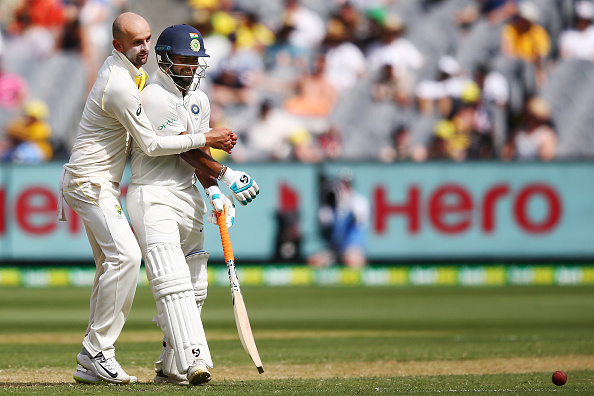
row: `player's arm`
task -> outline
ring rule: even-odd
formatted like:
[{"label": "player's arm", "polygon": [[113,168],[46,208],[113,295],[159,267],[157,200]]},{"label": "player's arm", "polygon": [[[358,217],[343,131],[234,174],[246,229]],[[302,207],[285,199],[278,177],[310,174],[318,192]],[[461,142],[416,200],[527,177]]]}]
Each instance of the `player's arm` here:
[{"label": "player's arm", "polygon": [[103,109],[110,113],[122,124],[145,154],[152,156],[178,154],[196,148],[202,147],[207,143],[204,134],[197,135],[169,136],[160,136],[156,134],[141,102],[139,93],[133,91],[127,92],[124,84],[110,84],[106,89],[102,104]]},{"label": "player's arm", "polygon": [[[202,171],[199,169],[195,169],[195,173],[197,178],[203,187],[206,195],[210,202],[214,210],[208,214],[207,221],[214,224],[217,224],[217,219],[216,212],[220,212],[225,211],[225,216],[227,228],[229,228],[233,225],[235,218],[235,205],[233,204],[233,200],[231,196],[225,196],[220,190],[217,182],[217,178],[212,175]],[[200,150],[202,150],[210,156],[210,147],[206,147]]]},{"label": "player's arm", "polygon": [[[132,95],[117,89],[106,90],[106,96],[103,103],[104,108],[113,114],[126,129],[144,153],[150,156],[155,156],[177,154],[190,150],[203,147],[208,143],[214,147],[218,146],[227,151],[232,148],[236,139],[231,131],[221,131],[210,136],[203,134],[187,134],[181,136],[177,133],[163,136],[156,134],[151,121],[145,112],[145,107],[164,109],[164,103],[152,103],[156,101],[148,100],[146,105],[141,103],[139,94]],[[161,127],[160,123],[156,128]]]},{"label": "player's arm", "polygon": [[[240,171],[236,171],[219,163],[203,150],[199,149],[179,154],[184,160],[203,175],[196,175],[200,178],[213,177],[217,180],[219,180],[229,187],[234,196],[242,205],[246,205],[254,199],[259,192],[259,188],[257,184],[247,173]],[[207,179],[204,179],[207,184],[209,183]]]},{"label": "player's arm", "polygon": [[[254,199],[259,192],[258,184],[245,172],[235,171],[228,167],[222,165],[215,160],[210,155],[210,147],[206,146],[204,150],[200,149],[194,150],[179,155],[194,168],[197,176],[205,188],[208,196],[211,189],[215,189],[219,192],[216,180],[220,180],[229,187],[235,197],[242,205],[246,205]],[[209,130],[210,118],[210,105],[208,99],[204,93],[195,93],[203,97],[198,97],[202,113],[200,123],[197,127],[198,132]],[[215,206],[219,212],[223,209],[219,206]],[[215,205],[209,195],[212,204]]]}]

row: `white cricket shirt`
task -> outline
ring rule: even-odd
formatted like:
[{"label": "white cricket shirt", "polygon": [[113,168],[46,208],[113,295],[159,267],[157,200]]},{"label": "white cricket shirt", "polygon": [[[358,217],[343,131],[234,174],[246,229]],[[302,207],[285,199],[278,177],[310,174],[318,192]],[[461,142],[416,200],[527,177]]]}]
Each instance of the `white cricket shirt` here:
[{"label": "white cricket shirt", "polygon": [[[209,131],[210,111],[210,104],[207,96],[203,91],[195,90],[184,98],[178,88],[166,74],[159,70],[153,83],[147,86],[141,93],[142,104],[155,132],[161,136],[176,136],[183,132],[190,134],[205,133]],[[156,185],[184,189],[192,186],[195,182],[194,168],[177,155],[150,157],[143,152],[135,141],[132,150],[131,170],[132,172],[131,183],[141,185]]]},{"label": "white cricket shirt", "polygon": [[203,135],[174,137],[161,137],[156,135],[141,105],[140,92],[135,82],[135,77],[139,77],[143,74],[121,53],[114,50],[104,63],[98,73],[97,79],[86,101],[76,139],[69,162],[63,167],[77,177],[99,177],[120,183],[131,146],[131,137],[143,152],[151,156],[176,154],[195,148],[204,146],[205,137]]}]

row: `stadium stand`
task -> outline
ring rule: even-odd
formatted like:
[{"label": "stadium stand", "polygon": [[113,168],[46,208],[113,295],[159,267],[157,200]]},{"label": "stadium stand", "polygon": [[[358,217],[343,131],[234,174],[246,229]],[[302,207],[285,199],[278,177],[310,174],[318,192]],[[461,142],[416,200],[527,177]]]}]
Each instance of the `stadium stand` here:
[{"label": "stadium stand", "polygon": [[[124,10],[137,11],[148,20],[156,33],[171,23],[183,23],[204,27],[206,22],[226,21],[225,32],[215,23],[206,36],[217,35],[215,40],[205,42],[224,44],[236,39],[238,28],[250,17],[276,35],[282,27],[289,29],[287,9],[291,3],[317,14],[326,23],[336,20],[348,27],[352,42],[365,54],[379,42],[379,35],[391,17],[397,17],[405,23],[404,35],[423,55],[423,67],[413,71],[410,83],[415,84],[439,75],[438,62],[445,55],[455,57],[470,80],[479,67],[485,64],[505,77],[509,87],[509,101],[493,110],[491,138],[499,148],[517,127],[525,101],[533,94],[539,95],[551,105],[553,125],[559,136],[558,159],[584,158],[594,155],[591,129],[594,119],[590,108],[594,95],[588,87],[594,82],[594,59],[582,60],[561,59],[559,53],[559,36],[574,25],[576,0],[540,0],[531,2],[538,10],[536,22],[545,29],[550,38],[551,50],[545,62],[546,77],[540,86],[536,83],[533,65],[522,60],[505,58],[501,50],[501,33],[504,25],[515,18],[522,3],[530,0],[379,0],[375,1],[255,0],[175,0],[149,3],[141,0],[108,0],[112,16]],[[50,107],[50,123],[54,132],[52,140],[58,158],[65,159],[71,146],[87,89],[84,83],[92,71],[85,62],[84,51],[58,49],[44,58],[33,54],[11,53],[11,45],[23,32],[11,32],[9,28],[19,6],[30,0],[12,0],[4,5],[0,28],[5,42],[2,57],[6,70],[20,74],[31,88],[29,95],[47,102]],[[394,129],[399,125],[408,126],[413,144],[428,145],[432,138],[435,124],[442,117],[438,114],[421,115],[416,101],[376,101],[371,94],[377,73],[367,73],[355,86],[342,93],[329,119],[329,128],[341,135],[342,150],[336,159],[358,161],[379,161],[379,148],[387,144]],[[217,122],[226,122],[240,133],[249,130],[249,124],[257,122],[258,107],[264,99],[271,100],[278,108],[293,93],[304,70],[311,67],[316,55],[328,53],[327,41],[307,50],[306,64],[297,63],[285,69],[266,60],[265,69],[244,81],[248,99],[241,103],[219,103],[212,91],[217,88],[210,80],[202,87],[211,98]],[[254,50],[264,59],[274,43]],[[11,112],[0,108],[0,126],[5,123]],[[156,65],[152,56],[146,67],[150,74],[156,72]],[[319,144],[326,134],[319,131],[310,131]],[[212,78],[222,71],[213,67],[207,74]],[[271,90],[271,81],[279,82],[283,89]],[[344,10],[345,4],[355,11],[355,15]],[[286,160],[299,160],[294,156],[288,156]],[[413,160],[425,160],[422,156]]]}]

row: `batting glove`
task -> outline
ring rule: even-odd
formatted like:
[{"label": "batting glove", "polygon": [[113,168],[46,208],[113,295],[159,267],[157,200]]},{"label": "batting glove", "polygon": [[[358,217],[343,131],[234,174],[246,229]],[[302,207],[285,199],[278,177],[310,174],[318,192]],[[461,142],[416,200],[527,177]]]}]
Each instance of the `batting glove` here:
[{"label": "batting glove", "polygon": [[211,186],[204,190],[210,202],[214,209],[209,214],[207,218],[208,222],[216,225],[218,224],[217,219],[217,212],[225,211],[225,217],[227,228],[229,228],[233,225],[235,217],[235,207],[232,196],[226,196],[222,194],[218,186]]},{"label": "batting glove", "polygon": [[235,171],[228,167],[227,167],[224,174],[221,176],[220,180],[227,185],[237,200],[244,206],[253,200],[259,192],[259,188],[257,184],[247,173],[239,171]]}]

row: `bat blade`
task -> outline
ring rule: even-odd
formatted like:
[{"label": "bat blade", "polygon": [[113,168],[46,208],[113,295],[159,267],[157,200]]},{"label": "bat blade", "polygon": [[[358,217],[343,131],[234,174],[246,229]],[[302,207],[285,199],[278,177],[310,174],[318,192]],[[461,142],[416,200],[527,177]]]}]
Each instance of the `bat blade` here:
[{"label": "bat blade", "polygon": [[243,297],[241,291],[239,282],[235,270],[234,265],[231,261],[227,263],[229,270],[230,284],[231,284],[234,313],[237,328],[240,340],[244,349],[250,357],[257,368],[260,374],[264,372],[263,366],[257,349]]},{"label": "bat blade", "polygon": [[236,273],[233,253],[225,219],[224,213],[217,213],[217,217],[224,254],[227,265],[230,284],[231,289],[235,320],[240,340],[244,349],[248,354],[257,368],[258,372],[262,374],[264,370],[254,339],[245,304],[241,291],[240,284]]}]

